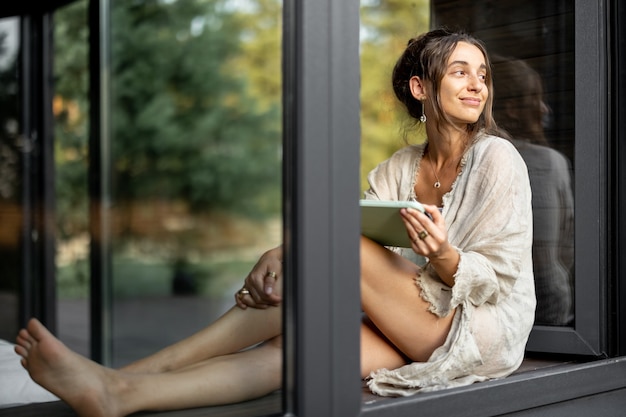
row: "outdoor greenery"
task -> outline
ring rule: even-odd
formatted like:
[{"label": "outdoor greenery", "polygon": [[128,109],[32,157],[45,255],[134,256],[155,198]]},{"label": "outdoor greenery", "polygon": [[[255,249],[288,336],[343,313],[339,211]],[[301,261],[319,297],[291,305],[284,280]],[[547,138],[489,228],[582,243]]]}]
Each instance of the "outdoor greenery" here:
[{"label": "outdoor greenery", "polygon": [[405,141],[416,142],[423,140],[423,133],[405,118],[405,113],[396,99],[391,88],[391,73],[396,61],[406,46],[408,40],[429,30],[429,0],[361,0],[361,174],[361,192],[367,188],[366,174],[394,151],[405,145]]},{"label": "outdoor greenery", "polygon": [[[120,294],[145,294],[168,286],[156,283],[166,281],[176,266],[183,264],[200,277],[231,275],[219,260],[206,254],[227,250],[241,254],[245,267],[269,245],[280,242],[280,232],[268,232],[267,223],[280,227],[281,195],[281,0],[146,0],[111,2],[111,71],[104,74],[110,83],[110,113],[111,199],[110,210],[116,279],[133,290],[119,289]],[[55,132],[58,235],[59,239],[59,285],[65,295],[83,294],[88,281],[86,265],[88,217],[87,183],[89,102],[87,1],[80,0],[55,13]],[[390,89],[391,68],[409,38],[428,29],[427,0],[362,0],[361,91],[362,111],[361,190],[366,187],[365,173],[403,144],[405,123]],[[127,266],[132,262],[132,274],[122,273],[117,261]],[[136,286],[150,276],[143,290]]]}]

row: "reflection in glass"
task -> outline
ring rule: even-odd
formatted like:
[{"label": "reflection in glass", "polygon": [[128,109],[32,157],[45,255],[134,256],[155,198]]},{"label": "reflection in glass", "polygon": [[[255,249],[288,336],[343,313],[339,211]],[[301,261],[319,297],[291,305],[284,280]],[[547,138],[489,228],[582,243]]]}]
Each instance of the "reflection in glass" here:
[{"label": "reflection in glass", "polygon": [[88,51],[87,0],[80,0],[56,10],[54,14],[54,50],[53,71],[55,78],[53,103],[55,155],[56,229],[56,249],[57,329],[59,338],[72,349],[89,357],[89,264],[88,199],[87,187],[89,102],[88,97]]},{"label": "reflection in glass", "polygon": [[19,29],[19,20],[15,18],[0,19],[0,271],[0,339],[13,340],[18,329],[18,297],[20,272],[21,234],[21,211],[22,188],[21,156],[23,149],[19,139],[20,104],[18,70],[18,56],[20,42]]},{"label": "reflection in glass", "polygon": [[527,163],[533,196],[533,258],[537,301],[536,324],[567,325],[573,320],[572,301],[573,284],[572,279],[573,255],[573,198],[571,184],[569,161],[560,153],[549,146],[543,131],[543,123],[550,111],[543,99],[542,79],[526,62],[516,59],[494,58],[493,63],[494,89],[494,116],[498,124],[510,134],[510,139]]},{"label": "reflection in glass", "polygon": [[360,5],[360,62],[361,88],[360,92],[361,102],[361,161],[360,165],[361,193],[368,188],[367,175],[377,164],[386,159],[394,152],[405,145],[404,137],[412,143],[419,143],[424,140],[423,133],[420,129],[406,129],[406,113],[394,95],[390,83],[393,66],[405,48],[408,40],[429,30],[430,18],[430,0],[405,0],[395,1],[361,0]]},{"label": "reflection in glass", "polygon": [[121,366],[190,335],[210,323],[233,304],[233,295],[260,255],[281,241],[281,124],[280,37],[281,5],[276,1],[210,1],[193,0],[182,2],[112,2],[111,19],[111,195],[113,323],[113,366]]}]

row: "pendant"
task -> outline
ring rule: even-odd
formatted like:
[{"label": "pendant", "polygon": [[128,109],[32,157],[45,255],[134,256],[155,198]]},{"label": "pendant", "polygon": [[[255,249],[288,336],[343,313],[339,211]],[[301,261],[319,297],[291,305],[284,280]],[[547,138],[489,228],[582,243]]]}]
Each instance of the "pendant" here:
[{"label": "pendant", "polygon": [[436,181],[434,184],[434,188],[440,188],[441,184],[439,181]]}]

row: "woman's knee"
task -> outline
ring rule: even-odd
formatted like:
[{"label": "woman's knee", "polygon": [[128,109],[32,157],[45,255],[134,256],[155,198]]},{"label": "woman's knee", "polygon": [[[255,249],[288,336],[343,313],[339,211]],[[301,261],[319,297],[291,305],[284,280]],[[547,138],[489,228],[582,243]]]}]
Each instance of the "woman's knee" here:
[{"label": "woman's knee", "polygon": [[282,350],[283,346],[283,339],[282,335],[280,335],[272,338],[263,343],[267,346],[271,348],[278,349]]}]

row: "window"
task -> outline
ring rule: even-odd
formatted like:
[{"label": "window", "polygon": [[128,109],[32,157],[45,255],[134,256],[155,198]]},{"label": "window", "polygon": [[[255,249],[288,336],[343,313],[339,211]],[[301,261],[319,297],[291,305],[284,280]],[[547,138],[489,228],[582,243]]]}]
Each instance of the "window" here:
[{"label": "window", "polygon": [[20,123],[19,98],[18,59],[19,46],[21,41],[19,33],[19,19],[14,17],[0,19],[0,84],[0,105],[2,109],[0,123],[0,262],[3,266],[3,276],[0,281],[1,315],[5,323],[0,329],[0,338],[13,338],[17,331],[19,308],[19,279],[21,270],[20,259],[20,212],[22,201],[22,187],[21,154],[19,137]]},{"label": "window", "polygon": [[[361,141],[371,129],[359,112],[369,75],[358,70],[368,53],[363,46],[377,18],[403,4],[384,0],[323,0],[284,3],[282,105],[278,113],[264,113],[272,134],[282,112],[284,142],[274,156],[284,163],[273,184],[283,181],[282,208],[286,249],[285,272],[291,279],[285,284],[285,389],[281,399],[285,416],[376,416],[431,415],[590,415],[600,407],[623,410],[626,395],[624,345],[624,280],[621,256],[623,197],[623,122],[619,116],[623,99],[623,6],[616,0],[593,2],[505,2],[453,0],[413,1],[401,16],[426,28],[441,23],[463,23],[502,55],[525,59],[542,76],[545,104],[554,111],[545,122],[553,146],[571,162],[574,205],[574,321],[548,322],[535,326],[529,345],[530,354],[550,353],[570,363],[461,388],[403,398],[388,399],[371,396],[359,385],[359,363],[358,234],[357,201],[363,185],[359,175],[362,162],[375,163],[377,157],[359,159]],[[150,289],[160,294],[127,294],[127,282],[120,282],[129,253],[158,253],[164,257],[176,254],[176,242],[154,242],[137,232],[139,225],[153,233],[158,221],[179,232],[196,219],[187,199],[180,210],[180,198],[167,187],[176,159],[150,172],[152,155],[164,150],[173,152],[178,144],[151,140],[171,128],[177,133],[176,121],[138,133],[124,142],[124,116],[136,110],[133,129],[149,127],[153,114],[187,114],[154,110],[186,107],[193,93],[172,82],[166,98],[156,99],[133,83],[116,40],[138,48],[139,40],[156,47],[159,35],[169,44],[202,34],[224,23],[210,13],[171,34],[161,7],[173,12],[184,2],[170,1],[134,3],[99,0],[89,1],[90,63],[92,81],[91,100],[89,196],[92,200],[92,263],[88,275],[95,280],[92,292],[96,357],[121,364],[118,321],[128,318],[133,330],[149,322],[143,308],[164,295],[171,266],[139,265],[162,277]],[[0,332],[10,339],[20,314],[40,314],[54,321],[54,313],[40,304],[50,283],[50,243],[49,228],[33,227],[32,216],[21,222],[10,238],[22,240],[23,246],[5,246],[8,207],[15,201],[36,203],[49,209],[55,205],[43,191],[52,151],[49,141],[36,142],[41,159],[26,157],[21,170],[14,167],[5,149],[17,145],[10,118],[26,121],[41,110],[23,87],[43,77],[30,74],[31,68],[10,59],[10,68],[0,66],[0,102],[7,108],[0,129],[0,259],[13,272],[0,275],[0,310],[9,306],[10,323],[0,322]],[[44,57],[45,45],[33,48],[35,35],[47,22],[22,18],[19,31],[13,18],[0,19],[0,65],[12,56],[6,42],[9,37],[17,38],[25,56]],[[252,1],[220,2],[219,16],[226,18],[251,11]],[[123,39],[122,25],[131,18],[147,37]],[[526,49],[509,46],[514,33],[524,33],[519,43],[548,34],[549,43],[530,42]],[[122,161],[140,170],[127,178],[111,161]],[[374,14],[365,33],[359,19],[361,7]],[[156,6],[156,22],[144,17],[148,3]],[[163,75],[141,67],[158,86]],[[28,136],[34,123],[18,123],[18,130]],[[260,109],[269,109],[257,93],[249,92]],[[140,48],[147,63],[157,59],[151,50]],[[247,43],[249,32],[242,31],[236,49]],[[135,303],[130,313],[120,315],[124,302]],[[388,20],[394,30],[404,31],[399,19]],[[184,55],[163,65],[185,65]],[[159,186],[146,182],[137,187],[146,172]],[[15,71],[21,74],[19,92],[9,87],[18,82]],[[224,103],[236,103],[242,96],[227,96]],[[134,100],[136,91],[145,93],[139,106]],[[270,19],[277,19],[278,9],[268,8]],[[192,307],[179,322],[199,312]],[[202,148],[187,142],[189,154]],[[40,121],[41,131],[48,134],[50,126]],[[114,108],[135,102],[126,112]],[[279,56],[258,63],[279,63]],[[194,57],[204,52],[189,46]],[[134,210],[118,211],[124,204]],[[20,211],[32,214],[27,204]]]},{"label": "window", "polygon": [[101,2],[101,43],[95,46],[108,73],[100,81],[99,140],[92,143],[92,199],[99,209],[99,220],[92,218],[93,235],[97,237],[92,279],[97,280],[91,300],[100,305],[94,311],[100,316],[102,360],[114,366],[124,365],[194,333],[221,315],[232,305],[234,294],[260,255],[266,250],[279,244],[282,238],[281,199],[281,90],[280,67],[281,1],[244,2],[223,0],[210,2],[199,1],[130,3],[125,1]]},{"label": "window", "polygon": [[[468,405],[474,405],[477,415],[497,415],[616,389],[625,361],[595,361],[609,351],[605,289],[612,278],[606,275],[606,219],[603,213],[607,207],[605,163],[606,159],[606,55],[602,47],[605,32],[604,9],[599,5],[565,2],[529,5],[525,15],[516,8],[518,2],[507,3],[507,12],[520,21],[510,22],[516,30],[535,23],[540,31],[558,27],[563,38],[553,38],[544,57],[536,56],[539,72],[562,70],[562,74],[548,73],[543,86],[553,103],[552,129],[558,130],[554,146],[571,159],[575,219],[574,316],[573,322],[535,326],[529,347],[532,351],[562,354],[564,358],[585,356],[583,363],[536,374],[516,375],[501,383],[497,381],[478,384],[464,389],[386,400],[361,396],[360,386],[351,390],[349,382],[358,376],[358,363],[354,358],[358,337],[353,328],[358,321],[358,300],[353,294],[359,285],[352,269],[358,266],[351,237],[358,234],[358,225],[354,219],[355,199],[349,192],[359,181],[349,174],[359,142],[354,137],[357,116],[351,111],[359,88],[355,84],[356,73],[346,77],[345,72],[355,65],[359,26],[351,17],[357,5],[342,3],[290,6],[286,19],[291,24],[285,38],[288,43],[286,108],[296,107],[286,115],[294,130],[294,150],[286,153],[287,176],[296,184],[287,196],[293,212],[287,219],[287,233],[292,239],[292,274],[298,278],[291,289],[293,297],[287,313],[292,332],[287,359],[290,368],[287,388],[293,396],[293,411],[297,415],[299,408],[316,415],[413,415],[418,408],[422,414],[468,415]],[[492,2],[446,2],[432,1],[433,25],[451,7],[472,7],[467,19],[476,24],[479,11],[491,11],[496,5]],[[471,28],[496,44],[506,39],[486,26]],[[571,389],[549,390],[555,384],[581,386],[582,392]],[[481,24],[489,25],[500,21],[482,16]],[[318,398],[338,399],[329,403],[318,404]],[[386,2],[365,2],[381,9]],[[564,102],[573,99],[574,107]]]}]

